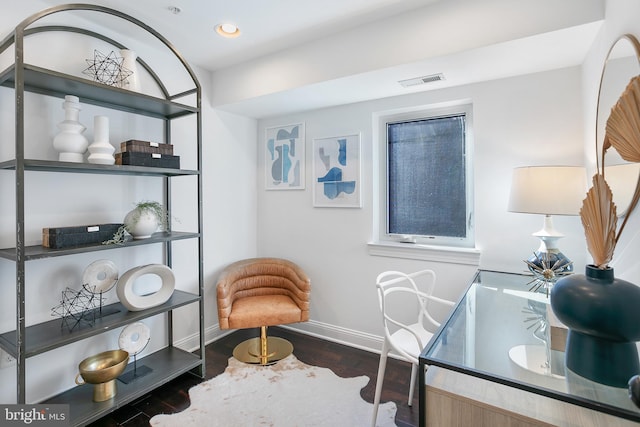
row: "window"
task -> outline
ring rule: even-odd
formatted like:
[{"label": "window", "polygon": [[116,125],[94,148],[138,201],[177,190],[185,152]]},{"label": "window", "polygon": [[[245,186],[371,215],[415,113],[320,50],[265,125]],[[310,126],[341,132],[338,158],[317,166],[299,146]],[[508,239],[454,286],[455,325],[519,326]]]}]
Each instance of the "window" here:
[{"label": "window", "polygon": [[379,116],[379,138],[386,171],[383,178],[384,196],[380,197],[381,205],[381,221],[380,240],[414,242],[423,244],[470,247],[474,246],[472,217],[473,199],[472,195],[471,142],[471,105],[466,104],[453,107],[424,109],[417,111]]}]

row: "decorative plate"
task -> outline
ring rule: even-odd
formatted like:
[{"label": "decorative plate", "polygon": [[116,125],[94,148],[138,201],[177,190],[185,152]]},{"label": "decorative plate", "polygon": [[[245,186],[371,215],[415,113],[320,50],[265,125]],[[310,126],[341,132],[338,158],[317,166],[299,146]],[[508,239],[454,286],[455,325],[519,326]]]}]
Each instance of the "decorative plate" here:
[{"label": "decorative plate", "polygon": [[119,336],[118,342],[120,349],[126,351],[132,356],[137,354],[143,350],[147,345],[150,339],[150,330],[148,326],[141,322],[135,322],[123,328]]},{"label": "decorative plate", "polygon": [[94,293],[101,293],[106,292],[112,288],[117,283],[119,274],[117,267],[111,260],[97,260],[89,265],[84,271],[82,279],[82,282],[86,289]]}]

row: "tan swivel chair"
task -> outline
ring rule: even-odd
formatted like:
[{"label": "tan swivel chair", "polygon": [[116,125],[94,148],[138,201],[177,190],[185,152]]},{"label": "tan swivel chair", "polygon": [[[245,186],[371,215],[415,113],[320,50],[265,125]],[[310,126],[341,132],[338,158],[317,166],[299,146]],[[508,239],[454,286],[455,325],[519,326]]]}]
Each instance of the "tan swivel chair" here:
[{"label": "tan swivel chair", "polygon": [[259,338],[254,338],[239,344],[234,350],[233,354],[235,358],[243,362],[264,365],[273,363],[286,357],[293,352],[293,346],[289,341],[276,337],[267,337],[267,327],[284,324],[307,321],[309,317],[310,280],[302,269],[291,261],[277,258],[254,258],[239,261],[229,265],[220,274],[217,285],[217,300],[219,324],[221,329],[242,329],[258,327],[262,330]]}]

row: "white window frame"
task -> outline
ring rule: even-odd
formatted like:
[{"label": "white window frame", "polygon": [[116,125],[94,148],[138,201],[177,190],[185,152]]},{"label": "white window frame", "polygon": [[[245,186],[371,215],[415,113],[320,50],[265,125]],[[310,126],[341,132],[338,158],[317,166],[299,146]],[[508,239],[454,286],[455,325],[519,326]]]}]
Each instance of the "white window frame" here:
[{"label": "white window frame", "polygon": [[[374,168],[374,180],[377,184],[378,191],[374,191],[374,241],[369,245],[374,255],[384,255],[423,259],[433,259],[433,256],[417,255],[417,251],[430,252],[440,261],[443,255],[447,259],[453,252],[464,253],[464,263],[477,264],[479,253],[475,248],[475,234],[473,180],[473,107],[470,99],[446,104],[426,105],[409,108],[379,112],[373,114],[373,139],[378,148],[373,150],[377,158],[373,162],[379,166]],[[467,234],[465,238],[461,238],[437,236],[429,237],[396,235],[387,233],[387,206],[387,171],[387,124],[402,121],[425,119],[449,116],[458,114],[465,114],[465,154],[466,160],[465,169]],[[389,247],[399,248],[393,254],[388,252]],[[380,252],[380,246],[385,247]]]}]

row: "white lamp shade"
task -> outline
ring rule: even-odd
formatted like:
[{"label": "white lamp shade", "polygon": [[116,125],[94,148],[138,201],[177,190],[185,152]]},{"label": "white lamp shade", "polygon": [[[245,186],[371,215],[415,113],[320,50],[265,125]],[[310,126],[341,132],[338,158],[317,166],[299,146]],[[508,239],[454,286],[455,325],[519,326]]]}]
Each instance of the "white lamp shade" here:
[{"label": "white lamp shade", "polygon": [[586,172],[585,167],[569,166],[533,166],[529,167],[514,168],[513,172],[512,183],[509,201],[508,210],[514,212],[550,215],[578,215],[587,191]]}]

